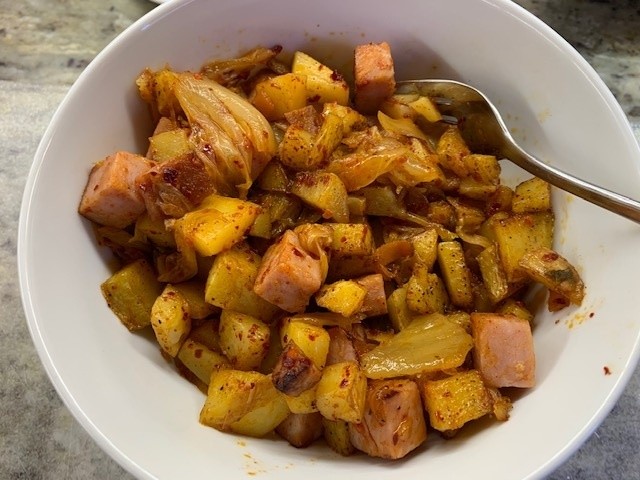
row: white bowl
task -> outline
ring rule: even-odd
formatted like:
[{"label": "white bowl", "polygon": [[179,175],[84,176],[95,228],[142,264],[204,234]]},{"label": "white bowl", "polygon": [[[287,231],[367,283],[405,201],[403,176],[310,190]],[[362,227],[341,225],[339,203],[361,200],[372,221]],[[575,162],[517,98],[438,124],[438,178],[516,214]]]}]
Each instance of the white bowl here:
[{"label": "white bowl", "polygon": [[108,309],[98,287],[109,274],[108,259],[96,246],[87,223],[75,212],[92,163],[118,149],[143,151],[150,126],[133,82],[143,67],[197,68],[209,58],[231,56],[259,44],[282,44],[288,52],[299,48],[348,73],[353,45],[370,41],[389,41],[395,58],[398,79],[413,77],[452,77],[474,84],[495,100],[515,135],[528,150],[559,167],[627,195],[640,191],[640,152],[621,109],[598,76],[578,54],[550,28],[508,0],[406,0],[402,2],[327,0],[302,4],[294,0],[231,0],[214,2],[195,0],[167,2],[134,24],[95,59],[77,81],[55,115],[39,147],[26,187],[20,221],[18,258],[24,308],[33,339],[46,370],[67,406],[103,449],[131,473],[142,478],[185,479],[215,474],[224,478],[324,478],[381,479],[398,472],[406,478],[467,478],[479,475],[496,480],[538,478],[552,471],[584,441],[612,408],[633,371],[639,356],[640,318],[637,314],[636,272],[640,271],[639,226],[564,194],[555,194],[558,249],[580,268],[589,291],[582,308],[555,315],[540,311],[534,332],[538,359],[538,385],[516,401],[511,419],[444,442],[433,436],[422,451],[394,464],[360,456],[340,458],[323,445],[300,451],[282,442],[241,438],[201,426],[197,419],[203,400],[202,394],[171,370],[148,338],[128,333]]}]

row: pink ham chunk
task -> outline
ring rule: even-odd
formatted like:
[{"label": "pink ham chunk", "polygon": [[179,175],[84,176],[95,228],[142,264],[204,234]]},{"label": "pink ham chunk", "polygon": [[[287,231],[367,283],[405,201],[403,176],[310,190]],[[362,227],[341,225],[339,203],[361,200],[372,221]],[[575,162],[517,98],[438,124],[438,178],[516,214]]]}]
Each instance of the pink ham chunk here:
[{"label": "pink ham chunk", "polygon": [[499,388],[504,387],[519,387],[526,388],[533,387],[535,383],[535,357],[533,339],[530,325],[528,321],[512,315],[500,315],[489,313],[471,313],[471,325],[474,342],[473,354],[475,366],[481,374],[487,386]]},{"label": "pink ham chunk", "polygon": [[382,274],[373,274],[361,277],[355,280],[358,284],[366,289],[366,295],[363,301],[363,304],[358,313],[362,313],[368,317],[382,315],[387,313],[387,308],[386,295],[384,287],[384,280]]},{"label": "pink ham chunk", "polygon": [[255,293],[264,299],[286,311],[296,313],[304,311],[311,297],[321,286],[323,278],[321,262],[303,249],[297,234],[288,229],[277,242],[269,247],[264,256],[258,271],[254,288]]},{"label": "pink ham chunk", "polygon": [[101,225],[119,228],[123,228],[134,222],[145,210],[145,204],[136,187],[135,181],[138,176],[146,172],[153,166],[153,162],[141,156],[126,152],[117,152],[98,163],[92,168],[79,208],[79,213],[92,221]]},{"label": "pink ham chunk", "polygon": [[427,437],[426,423],[424,417],[423,405],[417,384],[410,379],[371,380],[368,387],[365,411],[362,424],[349,423],[350,440],[355,447],[371,456],[392,459],[398,459],[403,457],[423,443]]},{"label": "pink ham chunk", "polygon": [[396,86],[393,60],[391,54],[390,46],[385,42],[377,44],[371,43],[357,46],[355,50],[354,70],[355,84],[355,105],[358,111],[365,114],[373,114],[377,112],[381,103],[393,94]]}]

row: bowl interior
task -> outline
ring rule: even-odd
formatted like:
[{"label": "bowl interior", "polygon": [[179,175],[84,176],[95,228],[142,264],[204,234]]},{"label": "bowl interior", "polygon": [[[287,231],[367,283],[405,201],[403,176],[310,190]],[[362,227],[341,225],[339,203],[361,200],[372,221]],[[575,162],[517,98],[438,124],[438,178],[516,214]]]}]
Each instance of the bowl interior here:
[{"label": "bowl interior", "polygon": [[[640,260],[633,250],[640,237],[637,226],[560,192],[555,192],[557,248],[579,268],[589,291],[583,307],[551,315],[541,308],[534,327],[538,366],[538,386],[517,399],[509,422],[473,428],[445,443],[433,433],[425,448],[403,460],[392,464],[360,456],[341,458],[322,446],[298,451],[282,441],[249,439],[222,434],[197,424],[204,396],[168,367],[148,336],[128,333],[107,308],[98,287],[110,273],[109,256],[95,246],[90,227],[75,213],[91,164],[116,150],[144,151],[151,126],[132,82],[144,67],[159,68],[167,63],[176,69],[197,69],[207,59],[233,56],[257,45],[282,45],[286,51],[304,50],[349,76],[354,45],[371,41],[388,41],[392,47],[398,79],[433,77],[455,78],[475,85],[496,102],[517,140],[529,151],[561,168],[630,196],[640,186],[640,151],[618,105],[593,70],[567,43],[539,21],[509,1],[411,0],[399,4],[378,0],[366,3],[329,0],[299,6],[294,0],[176,1],[160,6],[127,30],[93,61],[66,97],[42,140],[26,187],[19,231],[19,270],[25,310],[35,344],[54,385],[72,412],[103,448],[132,473],[143,478],[192,478],[208,471],[222,472],[227,479],[256,474],[269,478],[316,477],[334,474],[356,478],[385,478],[399,467],[410,476],[427,471],[441,478],[459,478],[476,473],[479,467],[496,479],[533,478],[549,472],[570,454],[606,415],[621,392],[638,359],[640,320],[636,315],[631,273],[640,268]],[[511,183],[528,177],[516,168],[504,164],[505,175]]]}]

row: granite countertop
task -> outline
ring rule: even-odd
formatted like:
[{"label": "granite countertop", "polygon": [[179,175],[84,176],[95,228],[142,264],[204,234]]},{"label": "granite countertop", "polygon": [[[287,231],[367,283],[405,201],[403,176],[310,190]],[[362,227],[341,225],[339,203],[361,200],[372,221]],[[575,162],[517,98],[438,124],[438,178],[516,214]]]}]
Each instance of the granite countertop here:
[{"label": "granite countertop", "polygon": [[[0,182],[4,187],[4,200],[0,205],[0,293],[2,300],[0,328],[0,430],[0,479],[126,479],[131,477],[99,448],[65,408],[44,372],[28,332],[20,301],[16,264],[16,237],[22,190],[38,143],[55,109],[77,76],[101,48],[135,20],[156,6],[147,0],[32,0],[21,2],[0,0]],[[619,101],[640,141],[640,6],[636,0],[518,0],[520,4],[542,19],[574,45],[596,69]],[[549,478],[555,480],[640,479],[640,371],[638,367],[614,410],[582,447]]]}]

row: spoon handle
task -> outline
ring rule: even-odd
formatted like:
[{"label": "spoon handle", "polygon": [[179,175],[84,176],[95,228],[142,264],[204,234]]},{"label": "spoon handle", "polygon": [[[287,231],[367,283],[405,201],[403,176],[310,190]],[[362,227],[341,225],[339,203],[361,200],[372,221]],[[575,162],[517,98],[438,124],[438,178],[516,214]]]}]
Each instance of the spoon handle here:
[{"label": "spoon handle", "polygon": [[561,189],[571,193],[587,201],[640,224],[640,202],[590,183],[573,176],[542,162],[535,157],[529,154],[517,145],[512,143],[509,147],[509,160],[530,173]]}]

